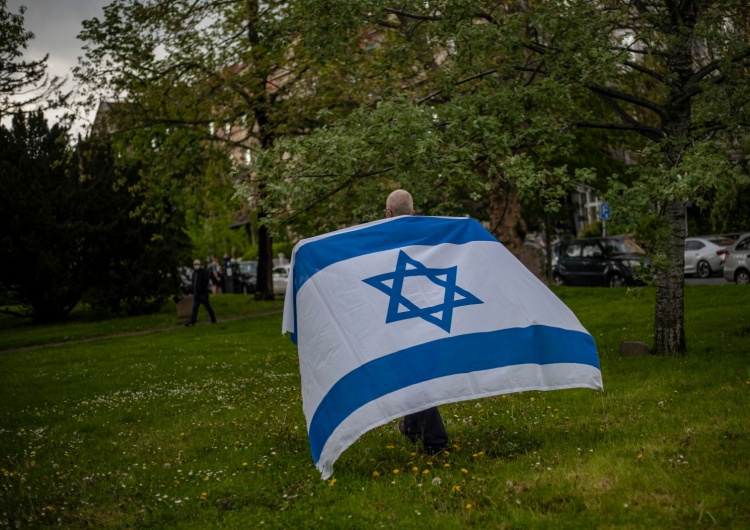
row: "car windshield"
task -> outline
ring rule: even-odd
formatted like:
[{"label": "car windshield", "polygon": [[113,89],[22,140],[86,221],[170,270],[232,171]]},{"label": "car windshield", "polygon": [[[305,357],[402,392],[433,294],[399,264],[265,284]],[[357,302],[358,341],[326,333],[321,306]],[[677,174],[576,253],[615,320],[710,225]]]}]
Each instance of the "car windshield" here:
[{"label": "car windshield", "polygon": [[608,255],[637,254],[646,254],[645,250],[638,245],[631,239],[626,238],[624,239],[610,239],[603,241],[603,243],[607,251]]}]

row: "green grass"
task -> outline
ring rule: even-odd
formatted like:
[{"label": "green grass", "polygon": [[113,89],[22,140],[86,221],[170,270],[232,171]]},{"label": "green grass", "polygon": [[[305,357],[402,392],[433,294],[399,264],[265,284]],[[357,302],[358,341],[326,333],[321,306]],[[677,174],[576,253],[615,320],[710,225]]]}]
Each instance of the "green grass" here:
[{"label": "green grass", "polygon": [[[392,424],[368,432],[336,462],[334,480],[323,481],[311,462],[302,411],[296,348],[280,334],[280,314],[232,320],[184,329],[168,314],[150,321],[167,329],[153,334],[110,338],[0,354],[0,528],[59,526],[73,528],[478,528],[750,528],[750,319],[746,310],[750,291],[741,285],[686,287],[686,319],[690,352],[684,358],[620,357],[620,340],[652,341],[653,290],[560,288],[555,291],[573,309],[598,343],[605,391],[578,390],[519,393],[440,407],[453,443],[450,454],[433,457],[420,456]],[[52,326],[40,332],[38,342],[58,342],[62,336],[92,337],[111,329],[119,333],[148,325],[148,320],[93,322],[72,322],[75,332]],[[0,325],[0,345],[33,344],[34,332]],[[220,296],[214,304],[220,317],[268,310],[255,302],[242,309],[220,306]]]},{"label": "green grass", "polygon": [[[175,302],[168,302],[158,314],[112,319],[107,319],[95,316],[88,308],[78,306],[64,323],[34,326],[28,319],[21,319],[6,315],[0,315],[0,351],[27,347],[35,345],[77,341],[116,334],[135,333],[156,329],[166,329],[181,325],[182,321],[178,318]],[[252,296],[228,295],[220,295],[210,297],[212,307],[220,320],[246,315],[279,310],[283,307],[283,299],[272,302],[256,302]],[[208,322],[208,315],[202,306],[198,315],[198,321]]]}]

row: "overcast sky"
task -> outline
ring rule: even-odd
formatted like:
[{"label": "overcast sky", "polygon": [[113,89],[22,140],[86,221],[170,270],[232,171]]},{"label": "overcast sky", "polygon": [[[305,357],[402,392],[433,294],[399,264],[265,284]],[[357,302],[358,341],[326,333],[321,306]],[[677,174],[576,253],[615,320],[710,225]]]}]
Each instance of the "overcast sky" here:
[{"label": "overcast sky", "polygon": [[12,13],[18,13],[21,4],[27,8],[24,18],[25,29],[34,33],[35,38],[31,40],[25,54],[26,59],[39,59],[49,52],[48,73],[52,76],[73,78],[69,71],[77,64],[77,59],[82,53],[82,42],[76,38],[82,29],[82,20],[103,17],[103,6],[108,5],[111,0],[7,0],[7,8]]}]

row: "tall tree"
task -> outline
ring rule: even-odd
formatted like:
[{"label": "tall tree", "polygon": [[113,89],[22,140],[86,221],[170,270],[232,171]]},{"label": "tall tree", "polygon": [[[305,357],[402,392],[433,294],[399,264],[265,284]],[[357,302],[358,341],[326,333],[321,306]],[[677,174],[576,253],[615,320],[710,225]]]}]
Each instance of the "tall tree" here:
[{"label": "tall tree", "polygon": [[140,178],[138,166],[125,167],[115,164],[115,156],[110,146],[95,140],[79,143],[73,151],[65,128],[56,125],[49,127],[41,110],[27,115],[19,112],[14,116],[12,129],[0,128],[0,209],[3,213],[3,222],[0,228],[0,312],[31,317],[33,322],[50,322],[64,319],[82,298],[98,312],[138,314],[161,309],[166,300],[179,292],[177,266],[186,259],[186,239],[178,212],[172,211],[163,222],[145,223],[132,215],[144,199],[133,192]]},{"label": "tall tree", "polygon": [[[302,2],[294,13],[302,43],[319,57],[336,58],[349,82],[361,91],[360,108],[333,127],[322,130],[301,142],[288,142],[277,147],[278,156],[258,159],[258,170],[274,179],[269,205],[282,219],[326,213],[327,223],[319,228],[331,228],[342,222],[367,220],[382,214],[377,207],[384,195],[384,189],[397,183],[413,190],[421,213],[472,215],[488,222],[492,230],[512,251],[520,250],[526,230],[521,214],[521,199],[531,196],[555,209],[562,194],[575,182],[591,179],[591,172],[573,172],[552,161],[561,159],[573,139],[556,110],[570,107],[573,94],[565,87],[535,82],[525,69],[514,66],[524,62],[523,49],[502,40],[495,27],[472,24],[469,12],[448,18],[419,6],[419,12],[382,3]],[[539,187],[540,175],[555,181],[555,186]],[[329,215],[349,206],[352,215]]]},{"label": "tall tree", "polygon": [[[436,199],[443,190],[451,190],[440,204],[456,204],[456,191],[477,199],[493,182],[477,177],[477,169],[511,182],[520,193],[550,199],[557,197],[571,174],[559,164],[582,127],[618,132],[636,164],[612,183],[610,197],[621,208],[655,209],[661,224],[653,262],[657,271],[654,352],[673,355],[685,352],[683,285],[684,205],[688,199],[699,200],[709,190],[722,187],[743,170],[748,149],[749,77],[748,4],[741,0],[621,0],[556,2],[406,1],[395,4],[387,0],[345,1],[299,0],[300,30],[308,49],[345,58],[368,52],[362,38],[375,34],[373,60],[383,58],[380,78],[387,82],[393,78],[387,62],[412,66],[413,78],[395,78],[395,95],[378,101],[337,125],[294,144],[283,145],[275,158],[260,161],[260,171],[275,176],[274,187],[282,204],[301,198],[309,203],[360,183],[387,170],[396,179]],[[417,41],[430,47],[433,60],[417,70],[401,56],[413,55]]]},{"label": "tall tree", "polygon": [[[249,170],[249,162],[283,135],[303,134],[320,123],[316,112],[322,108],[336,109],[346,105],[346,99],[331,95],[345,85],[329,64],[312,62],[302,46],[296,45],[297,36],[289,32],[287,20],[292,1],[229,0],[225,2],[161,0],[116,0],[104,9],[104,18],[85,21],[80,38],[86,42],[86,54],[76,73],[95,100],[119,101],[110,114],[110,127],[127,156],[140,160],[144,168],[143,192],[152,198],[150,214],[159,215],[164,197],[196,212],[226,207],[212,203],[215,197],[224,197],[235,182],[243,181],[249,191],[237,212],[251,210],[262,220],[267,214],[260,201],[266,194],[264,182]],[[266,223],[259,224],[259,296],[273,298],[271,275],[271,236]]]},{"label": "tall tree", "polygon": [[183,229],[184,221],[180,211],[167,205],[159,221],[143,222],[142,218],[132,215],[143,202],[143,196],[133,192],[140,180],[140,165],[118,163],[116,153],[105,137],[96,137],[79,142],[75,151],[77,182],[87,204],[78,210],[86,227],[86,235],[81,248],[82,258],[85,264],[85,288],[83,300],[99,313],[136,315],[155,312],[163,308],[166,301],[180,292],[179,267],[190,259],[188,238]]},{"label": "tall tree", "polygon": [[34,37],[34,33],[24,30],[24,15],[26,8],[22,5],[17,15],[7,10],[7,0],[0,0],[0,119],[12,115],[18,110],[36,107],[51,108],[63,105],[68,96],[60,90],[66,80],[56,77],[50,78],[47,74],[47,54],[41,59],[28,61],[23,59],[23,51]]},{"label": "tall tree", "polygon": [[89,229],[80,214],[86,203],[80,189],[71,159],[67,131],[56,125],[50,129],[40,110],[27,116],[19,112],[14,116],[11,130],[0,126],[0,208],[3,213],[3,221],[0,230],[0,302],[5,313],[32,317],[34,322],[48,322],[63,319],[80,300],[84,290],[86,268],[82,259],[82,250]]}]

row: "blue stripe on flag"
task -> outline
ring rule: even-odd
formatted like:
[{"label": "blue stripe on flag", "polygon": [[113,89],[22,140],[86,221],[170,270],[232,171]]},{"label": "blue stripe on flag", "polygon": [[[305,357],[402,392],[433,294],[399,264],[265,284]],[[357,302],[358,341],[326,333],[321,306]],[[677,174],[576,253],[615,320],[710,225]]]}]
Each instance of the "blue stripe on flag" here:
[{"label": "blue stripe on flag", "polygon": [[400,216],[389,222],[377,224],[360,230],[348,231],[305,244],[299,248],[295,256],[294,278],[296,291],[314,274],[332,264],[359,256],[414,245],[422,245],[433,246],[447,243],[454,244],[463,244],[475,241],[491,241],[499,244],[498,240],[487,231],[475,220],[468,218],[445,218],[410,216]]},{"label": "blue stripe on flag", "polygon": [[600,369],[594,339],[586,333],[547,326],[536,325],[530,327],[505,329],[491,332],[470,334],[438,340],[413,347],[376,359],[352,371],[336,382],[317,407],[309,428],[309,440],[313,460],[317,463],[325,444],[337,426],[361,406],[397,390],[432,379],[459,374],[523,364],[540,364],[572,363],[588,365]]}]

